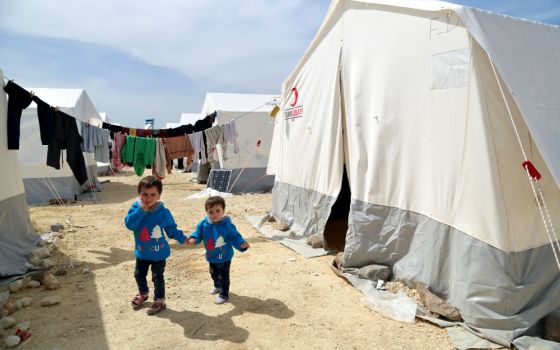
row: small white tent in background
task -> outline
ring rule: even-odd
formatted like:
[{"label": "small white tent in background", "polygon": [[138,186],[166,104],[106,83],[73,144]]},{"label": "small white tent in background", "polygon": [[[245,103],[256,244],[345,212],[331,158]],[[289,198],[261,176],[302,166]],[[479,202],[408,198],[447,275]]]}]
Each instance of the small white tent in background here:
[{"label": "small white tent in background", "polygon": [[[0,277],[23,274],[27,271],[26,263],[28,254],[36,247],[40,237],[35,234],[31,224],[18,159],[17,150],[7,150],[7,128],[1,127],[0,134],[0,176],[2,183],[0,191]],[[7,96],[3,89],[0,92],[0,125],[6,126],[7,121]],[[3,83],[3,74],[0,69],[0,77]]]},{"label": "small white tent in background", "polygon": [[199,113],[182,113],[181,115],[179,124],[182,125],[186,125],[190,124],[194,125],[196,122],[198,120],[205,117],[205,115],[200,116],[202,115]]},{"label": "small white tent in background", "polygon": [[[554,248],[559,244],[551,229],[560,223],[560,77],[560,27],[513,18],[439,1],[380,0],[333,0],[327,15],[311,45],[283,85],[279,116],[276,121],[268,171],[277,176],[273,192],[273,215],[291,225],[291,229],[302,235],[321,234],[343,191],[348,192],[343,266],[353,269],[375,264],[388,265],[394,277],[412,286],[423,284],[459,310],[466,324],[493,341],[509,347],[514,340],[529,331],[560,304],[560,275]],[[521,163],[529,159],[541,173],[537,191]]]},{"label": "small white tent in background", "polygon": [[228,146],[224,155],[223,169],[232,169],[229,191],[233,193],[270,191],[274,183],[274,177],[266,174],[266,170],[273,131],[273,119],[270,114],[278,99],[279,95],[254,94],[219,93],[207,93],[200,116],[204,117],[214,112],[217,113],[215,124],[224,124],[235,119],[238,136],[237,143],[239,147],[239,152],[235,154],[233,146]]},{"label": "small white tent in background", "polygon": [[[41,144],[36,104],[32,102],[30,106],[22,112],[21,123],[20,148],[18,152],[27,200],[29,204],[45,203],[54,198],[73,199],[75,195],[81,193],[81,189],[70,168],[66,163],[58,170],[46,165],[47,146]],[[31,88],[25,89],[31,91],[43,101],[54,107],[58,107],[63,112],[75,118],[78,124],[78,130],[80,130],[79,120],[96,126],[101,125],[102,121],[96,109],[85,90],[79,89]],[[96,185],[97,164],[91,153],[83,153],[88,173],[88,185]],[[62,159],[66,159],[65,151]]]},{"label": "small white tent in background", "polygon": [[[180,117],[180,118],[179,122],[168,122],[165,124],[165,128],[175,128],[184,125],[190,124],[194,125],[197,120],[201,119],[201,114],[199,113],[182,113]],[[202,118],[204,117],[203,115]]]},{"label": "small white tent in background", "polygon": [[105,122],[110,123],[110,120],[106,112],[99,112],[98,115],[99,113],[99,119],[102,121],[100,122]]}]

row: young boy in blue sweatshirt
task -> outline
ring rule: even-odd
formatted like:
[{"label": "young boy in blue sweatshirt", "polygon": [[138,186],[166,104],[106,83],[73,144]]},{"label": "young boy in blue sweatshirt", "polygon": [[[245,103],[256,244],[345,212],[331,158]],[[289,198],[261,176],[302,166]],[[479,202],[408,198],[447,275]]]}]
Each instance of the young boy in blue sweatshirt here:
[{"label": "young boy in blue sweatshirt", "polygon": [[134,232],[136,264],[134,274],[138,288],[138,294],[133,298],[132,303],[134,309],[139,308],[143,302],[147,300],[149,290],[146,277],[150,266],[152,273],[152,280],[154,284],[154,301],[147,313],[153,315],[166,308],[164,274],[166,260],[170,255],[170,247],[163,233],[184,245],[187,237],[179,230],[170,212],[159,199],[162,191],[162,182],[153,176],[147,176],[140,181],[137,189],[139,197],[130,208],[125,219],[125,224],[127,228]]},{"label": "young boy in blue sweatshirt", "polygon": [[196,230],[188,237],[187,244],[192,245],[197,244],[203,241],[206,251],[206,258],[209,263],[209,271],[214,283],[214,287],[209,294],[218,294],[215,304],[222,304],[227,302],[229,298],[230,276],[229,276],[231,261],[234,254],[233,247],[242,252],[246,251],[250,246],[243,238],[234,225],[228,216],[224,216],[225,212],[225,202],[223,198],[219,196],[212,196],[207,199],[205,203],[205,208],[207,216],[197,224]]}]

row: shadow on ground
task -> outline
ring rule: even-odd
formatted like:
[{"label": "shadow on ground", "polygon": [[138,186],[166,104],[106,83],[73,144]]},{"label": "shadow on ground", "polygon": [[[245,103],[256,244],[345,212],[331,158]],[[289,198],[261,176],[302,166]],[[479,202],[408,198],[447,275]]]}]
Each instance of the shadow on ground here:
[{"label": "shadow on ground", "polygon": [[243,343],[248,339],[249,333],[246,329],[236,326],[232,318],[247,313],[267,315],[280,319],[287,319],[292,317],[296,314],[278,299],[267,299],[263,300],[258,298],[230,294],[230,298],[229,303],[233,304],[234,308],[223,314],[216,316],[209,316],[196,311],[179,311],[171,309],[167,309],[156,316],[168,319],[184,328],[185,338],[213,341],[221,339],[233,343]]}]

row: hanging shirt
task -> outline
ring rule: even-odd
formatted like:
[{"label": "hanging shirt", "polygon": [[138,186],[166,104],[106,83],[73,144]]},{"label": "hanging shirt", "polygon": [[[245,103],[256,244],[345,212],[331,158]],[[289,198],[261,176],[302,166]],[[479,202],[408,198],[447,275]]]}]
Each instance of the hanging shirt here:
[{"label": "hanging shirt", "polygon": [[18,85],[9,80],[3,90],[8,94],[7,119],[8,149],[14,150],[15,149],[19,149],[20,129],[20,123],[22,112],[22,110],[28,107],[32,101],[32,97],[30,93]]},{"label": "hanging shirt", "polygon": [[203,165],[204,164],[207,163],[206,153],[205,148],[203,136],[203,132],[196,132],[188,135],[190,141],[193,148],[194,152],[195,155],[199,155]]},{"label": "hanging shirt", "polygon": [[224,154],[226,153],[227,147],[226,147],[228,143],[233,145],[233,153],[235,154],[239,153],[239,147],[237,143],[238,134],[237,133],[235,120],[231,120],[231,121],[225,124],[224,125]]},{"label": "hanging shirt", "polygon": [[78,131],[76,120],[72,117],[60,111],[55,111],[55,125],[51,141],[47,151],[47,165],[60,170],[60,165],[61,151],[66,149],[66,160],[72,171],[76,179],[80,185],[84,184],[88,178],[85,162],[81,148],[82,139]]},{"label": "hanging shirt", "polygon": [[159,179],[163,179],[166,174],[166,151],[163,139],[157,139],[156,144],[154,162],[152,169],[152,174]]}]

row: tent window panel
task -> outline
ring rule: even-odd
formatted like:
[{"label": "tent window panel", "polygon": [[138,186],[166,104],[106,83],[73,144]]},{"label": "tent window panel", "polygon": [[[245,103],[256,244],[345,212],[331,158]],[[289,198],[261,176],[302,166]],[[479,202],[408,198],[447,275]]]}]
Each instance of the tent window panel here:
[{"label": "tent window panel", "polygon": [[466,87],[468,85],[470,60],[471,49],[467,48],[468,49],[463,49],[434,54],[432,57],[432,89],[446,89]]}]

